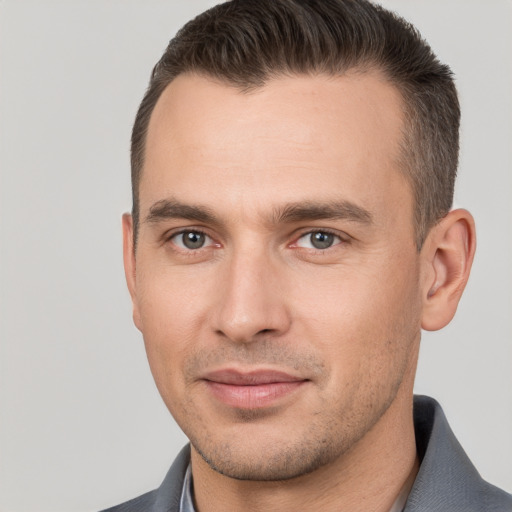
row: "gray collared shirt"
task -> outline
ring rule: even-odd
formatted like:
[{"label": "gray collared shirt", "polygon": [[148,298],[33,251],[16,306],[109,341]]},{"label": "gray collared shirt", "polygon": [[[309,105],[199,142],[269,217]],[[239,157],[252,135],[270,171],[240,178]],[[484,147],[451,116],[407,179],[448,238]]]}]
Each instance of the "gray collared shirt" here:
[{"label": "gray collared shirt", "polygon": [[191,466],[189,462],[185,475],[183,483],[180,501],[180,512],[195,512],[195,510],[192,498],[192,483]]},{"label": "gray collared shirt", "polygon": [[[428,397],[416,396],[414,403],[414,419],[418,454],[421,461],[420,468],[406,502],[404,512],[512,512],[512,495],[484,481],[473,466],[451,430],[442,409],[436,401]],[[103,512],[194,512],[192,475],[188,468],[190,464],[190,445],[180,452],[159,488],[107,510]]]},{"label": "gray collared shirt", "polygon": [[[196,512],[193,502],[192,495],[192,481],[191,466],[189,462],[184,478],[181,494],[179,512]],[[407,485],[400,494],[389,512],[398,512],[402,511],[411,487]]]}]

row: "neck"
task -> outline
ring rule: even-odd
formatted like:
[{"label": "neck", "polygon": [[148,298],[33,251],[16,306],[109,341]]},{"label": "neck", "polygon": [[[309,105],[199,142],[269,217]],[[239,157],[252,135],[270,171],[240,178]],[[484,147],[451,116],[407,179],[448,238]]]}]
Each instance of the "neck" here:
[{"label": "neck", "polygon": [[353,512],[389,512],[400,495],[408,494],[419,467],[416,451],[412,409],[412,386],[406,386],[407,390],[401,389],[394,401],[377,423],[351,450],[332,463],[324,466],[309,474],[285,481],[269,482],[236,480],[222,475],[211,469],[192,447],[192,467],[195,501],[198,512],[279,510],[284,512],[300,510],[349,510]]}]

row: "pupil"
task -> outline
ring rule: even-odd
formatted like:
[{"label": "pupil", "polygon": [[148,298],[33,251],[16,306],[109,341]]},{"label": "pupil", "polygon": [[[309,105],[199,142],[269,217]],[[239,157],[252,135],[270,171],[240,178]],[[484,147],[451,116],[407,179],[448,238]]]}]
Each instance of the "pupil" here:
[{"label": "pupil", "polygon": [[205,235],[201,233],[195,232],[188,232],[183,235],[183,242],[186,247],[190,249],[196,249],[202,247],[204,243],[205,239]]},{"label": "pupil", "polygon": [[329,247],[333,244],[334,237],[332,234],[321,232],[316,232],[311,235],[311,242],[314,247],[318,249],[325,249]]}]

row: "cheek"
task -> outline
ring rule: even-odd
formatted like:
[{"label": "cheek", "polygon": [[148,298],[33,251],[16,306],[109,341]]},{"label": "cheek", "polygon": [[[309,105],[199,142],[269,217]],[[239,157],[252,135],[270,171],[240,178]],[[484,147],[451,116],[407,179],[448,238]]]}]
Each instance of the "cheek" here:
[{"label": "cheek", "polygon": [[295,287],[296,291],[292,308],[298,320],[306,318],[314,325],[323,326],[329,330],[341,328],[344,332],[352,326],[358,332],[365,332],[373,327],[378,330],[385,329],[387,324],[393,325],[403,309],[404,304],[409,304],[413,289],[407,279],[395,273],[387,274],[384,269],[369,271],[365,269],[349,268],[343,269],[333,269],[329,272],[323,271],[311,276]]},{"label": "cheek", "polygon": [[406,350],[416,338],[420,328],[420,299],[417,285],[413,278],[418,273],[414,262],[405,263],[398,260],[393,264],[382,265],[371,268],[334,268],[301,285],[296,296],[296,302],[292,308],[305,338],[313,341],[324,354],[326,361],[336,373],[358,374],[372,368],[385,372],[388,367],[401,364],[406,355]]},{"label": "cheek", "polygon": [[143,332],[151,332],[152,337],[159,339],[172,338],[180,339],[188,336],[189,331],[200,326],[207,309],[214,288],[211,284],[211,276],[202,269],[196,267],[192,273],[188,265],[181,269],[157,260],[147,262],[138,269],[137,282],[137,303],[141,319]]},{"label": "cheek", "polygon": [[140,273],[137,290],[137,307],[141,322],[141,329],[151,370],[160,392],[168,404],[167,396],[171,394],[171,388],[176,391],[177,387],[181,385],[183,364],[192,351],[197,348],[198,341],[202,339],[208,313],[207,298],[209,294],[201,279],[183,279],[179,273],[163,272],[146,273]]}]

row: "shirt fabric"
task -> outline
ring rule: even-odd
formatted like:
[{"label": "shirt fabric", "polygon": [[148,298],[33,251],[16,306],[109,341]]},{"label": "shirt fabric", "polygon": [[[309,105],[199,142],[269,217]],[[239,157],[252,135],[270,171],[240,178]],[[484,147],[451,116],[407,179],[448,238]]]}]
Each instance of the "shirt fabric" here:
[{"label": "shirt fabric", "polygon": [[189,462],[184,479],[181,495],[179,512],[196,512],[195,509],[192,498],[192,487],[191,470],[191,466]]},{"label": "shirt fabric", "polygon": [[[179,512],[196,512],[193,502],[192,495],[192,483],[191,466],[189,462],[185,475],[181,495]],[[398,497],[389,512],[403,512],[403,508],[406,502],[410,489],[407,485],[400,493]]]},{"label": "shirt fabric", "polygon": [[[412,488],[408,494],[403,512],[512,512],[512,495],[484,481],[470,461],[451,430],[440,406],[435,400],[424,396],[415,396],[414,401],[414,422],[417,452],[420,462],[420,467]],[[108,509],[103,512],[194,512],[191,490],[190,453],[190,446],[186,446],[177,457],[159,488],[129,501]]]}]

